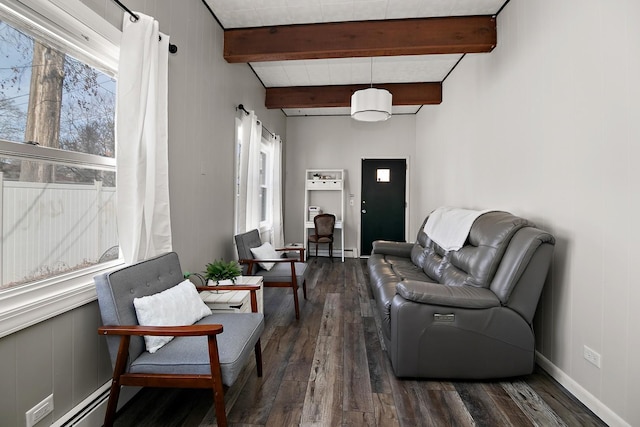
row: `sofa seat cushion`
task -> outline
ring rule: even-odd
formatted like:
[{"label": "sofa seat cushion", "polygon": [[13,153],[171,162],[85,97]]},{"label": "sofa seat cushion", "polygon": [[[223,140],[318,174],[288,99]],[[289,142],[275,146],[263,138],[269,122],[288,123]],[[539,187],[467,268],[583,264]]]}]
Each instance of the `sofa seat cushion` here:
[{"label": "sofa seat cushion", "polygon": [[[240,373],[248,356],[253,350],[264,329],[264,318],[262,313],[216,313],[206,317],[195,324],[223,324],[223,332],[217,336],[219,354],[223,384],[232,385]],[[129,372],[136,373],[193,374],[200,375],[210,375],[210,369],[207,336],[196,337],[177,337],[153,354],[144,351],[130,366]]]},{"label": "sofa seat cushion", "polygon": [[461,308],[484,309],[494,307],[500,307],[500,301],[496,295],[488,289],[469,286],[450,286],[434,283],[419,281],[402,281],[397,286],[397,293],[405,299],[420,303],[427,304]]},{"label": "sofa seat cushion", "polygon": [[398,259],[391,263],[393,271],[395,272],[399,279],[398,281],[405,280],[428,281],[432,281],[423,271],[419,266],[417,266],[407,259]]},{"label": "sofa seat cushion", "polygon": [[379,255],[379,254],[374,257],[375,259],[368,261],[369,269],[374,268],[379,275],[397,281],[412,279],[410,280],[426,280],[430,281],[429,277],[423,272],[421,267],[413,263],[410,258],[388,255]]},{"label": "sofa seat cushion", "polygon": [[376,288],[389,281],[397,282],[398,278],[391,265],[386,259],[385,255],[372,255],[368,260],[368,268],[372,287]]}]

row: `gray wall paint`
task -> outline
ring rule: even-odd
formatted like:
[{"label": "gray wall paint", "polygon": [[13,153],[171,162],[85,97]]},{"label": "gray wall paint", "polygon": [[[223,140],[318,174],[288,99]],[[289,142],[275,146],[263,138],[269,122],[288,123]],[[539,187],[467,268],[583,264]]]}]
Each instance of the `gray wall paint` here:
[{"label": "gray wall paint", "polygon": [[[125,3],[131,9],[153,16],[159,21],[161,32],[168,34],[180,50],[169,58],[169,140],[171,215],[174,250],[179,253],[184,271],[202,271],[208,262],[216,258],[233,258],[233,160],[236,106],[241,103],[254,110],[267,129],[285,136],[285,118],[280,110],[266,110],[264,106],[264,88],[248,66],[243,64],[227,64],[222,57],[223,32],[200,0],[158,0],[150,1],[130,0]],[[25,426],[25,412],[53,392],[55,411],[42,422],[47,425],[66,413],[110,378],[111,369],[103,339],[96,333],[100,323],[98,305],[94,302],[4,338],[0,340],[0,377],[5,385],[0,391],[0,423],[4,427]],[[83,0],[86,4],[114,25],[121,28],[122,12],[112,0]]]},{"label": "gray wall paint", "polygon": [[[633,273],[640,255],[637,213],[640,208],[640,170],[636,165],[640,154],[640,126],[637,101],[640,97],[640,28],[634,21],[640,14],[640,2],[628,0],[613,4],[596,0],[540,1],[511,1],[498,18],[498,47],[489,55],[467,55],[445,82],[442,106],[422,108],[417,120],[417,154],[420,165],[421,211],[427,211],[444,204],[475,208],[502,208],[531,219],[554,234],[558,239],[552,269],[535,322],[538,351],[557,368],[556,374],[584,401],[590,401],[603,413],[609,414],[611,425],[640,425],[640,335],[637,330],[640,314],[635,305],[640,298],[640,289]],[[584,344],[602,355],[600,370],[583,359]]]},{"label": "gray wall paint", "polygon": [[[287,119],[286,172],[285,240],[289,242],[302,242],[303,238],[305,169],[346,169],[345,198],[345,248],[355,248],[359,247],[360,224],[361,158],[406,158],[409,166],[409,202],[418,198],[413,185],[416,173],[412,163],[415,156],[415,115],[392,116],[388,121],[377,123],[367,123],[357,122],[348,117],[292,117]],[[410,219],[409,239],[416,235],[416,220],[413,214]],[[354,206],[349,205],[349,194],[353,194]]]},{"label": "gray wall paint", "polygon": [[43,425],[49,425],[56,419],[63,415],[110,379],[111,367],[104,339],[97,334],[97,328],[101,324],[97,304],[94,302],[0,339],[0,376],[4,385],[0,391],[0,419],[3,427],[25,426],[25,412],[52,393],[54,394],[54,412],[42,421]]}]

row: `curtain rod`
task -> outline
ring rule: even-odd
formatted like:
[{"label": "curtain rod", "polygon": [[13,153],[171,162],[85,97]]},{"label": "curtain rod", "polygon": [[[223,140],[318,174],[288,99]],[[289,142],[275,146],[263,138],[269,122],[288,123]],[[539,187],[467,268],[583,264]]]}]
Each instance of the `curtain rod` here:
[{"label": "curtain rod", "polygon": [[[130,21],[135,22],[139,20],[139,16],[132,11],[126,6],[118,0],[113,0],[116,4],[126,12],[130,14]],[[168,49],[170,53],[175,54],[176,53],[178,49],[177,45],[169,43],[169,45]],[[161,40],[161,38],[159,35],[159,39]]]},{"label": "curtain rod", "polygon": [[[249,111],[246,110],[243,104],[239,104],[236,108],[236,110],[240,110],[247,114],[249,114]],[[272,132],[263,125],[262,128],[263,129],[272,136],[277,136],[276,134]]]}]

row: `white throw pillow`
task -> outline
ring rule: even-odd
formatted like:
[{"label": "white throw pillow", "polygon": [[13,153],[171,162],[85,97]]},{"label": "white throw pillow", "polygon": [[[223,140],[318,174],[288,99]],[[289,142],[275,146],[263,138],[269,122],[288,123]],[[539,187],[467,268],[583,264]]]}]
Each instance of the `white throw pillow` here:
[{"label": "white throw pillow", "polygon": [[[203,301],[194,285],[189,280],[185,280],[179,284],[162,292],[152,295],[134,299],[134,305],[139,324],[145,326],[180,326],[191,325],[202,318],[212,314],[211,310]],[[144,336],[146,348],[149,353],[154,353],[163,346],[174,338],[173,336]]]},{"label": "white throw pillow", "polygon": [[[265,242],[259,247],[254,248],[250,248],[255,260],[256,259],[276,259],[280,258],[278,253],[269,242]],[[259,265],[264,269],[268,271],[276,264],[274,263],[264,263],[260,262]]]}]

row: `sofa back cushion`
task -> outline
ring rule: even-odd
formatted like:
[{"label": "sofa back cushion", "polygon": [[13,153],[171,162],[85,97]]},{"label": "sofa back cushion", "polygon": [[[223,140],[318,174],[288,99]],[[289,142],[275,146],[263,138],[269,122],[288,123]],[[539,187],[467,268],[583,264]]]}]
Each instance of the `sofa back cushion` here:
[{"label": "sofa back cushion", "polygon": [[432,278],[445,285],[458,286],[465,285],[488,288],[506,249],[515,232],[524,227],[534,225],[526,220],[506,212],[492,211],[478,217],[471,228],[467,241],[463,247],[456,251],[446,251],[427,237],[426,253],[424,258],[423,271]]}]

